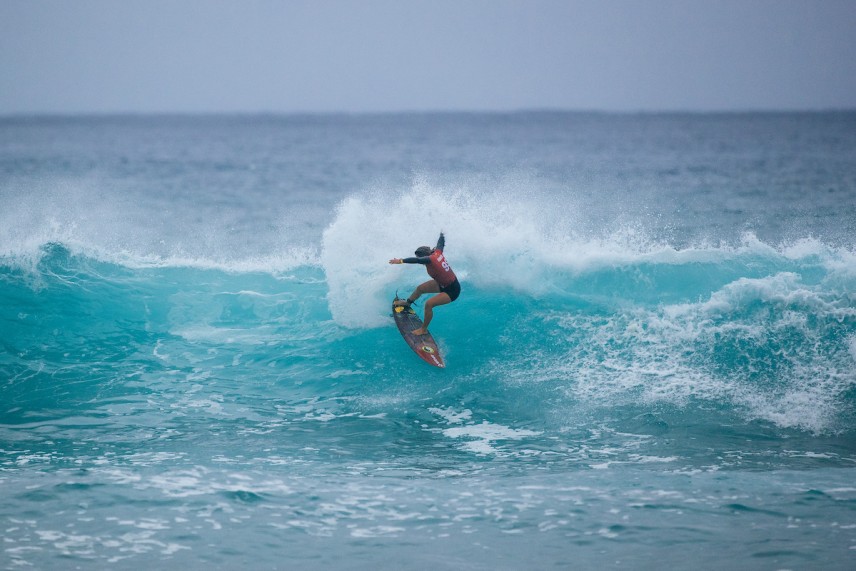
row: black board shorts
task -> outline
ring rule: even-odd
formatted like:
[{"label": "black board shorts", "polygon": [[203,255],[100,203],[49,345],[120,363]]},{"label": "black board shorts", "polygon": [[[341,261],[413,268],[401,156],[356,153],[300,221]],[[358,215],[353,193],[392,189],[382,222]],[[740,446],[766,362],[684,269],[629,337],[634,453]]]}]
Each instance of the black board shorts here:
[{"label": "black board shorts", "polygon": [[459,282],[456,278],[452,283],[447,286],[440,286],[440,292],[449,295],[451,301],[455,301],[459,296],[461,291],[461,287]]}]

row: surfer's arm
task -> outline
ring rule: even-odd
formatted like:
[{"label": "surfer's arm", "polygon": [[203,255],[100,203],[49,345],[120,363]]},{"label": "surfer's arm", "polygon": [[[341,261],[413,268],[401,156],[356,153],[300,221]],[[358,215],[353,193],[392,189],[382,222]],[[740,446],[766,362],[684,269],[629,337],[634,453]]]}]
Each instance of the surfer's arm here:
[{"label": "surfer's arm", "polygon": [[443,232],[441,231],[437,244],[435,248],[437,250],[442,252],[444,248],[445,242],[445,238]]},{"label": "surfer's arm", "polygon": [[418,264],[429,265],[431,260],[430,257],[411,257],[407,258],[394,258],[389,260],[389,264]]}]

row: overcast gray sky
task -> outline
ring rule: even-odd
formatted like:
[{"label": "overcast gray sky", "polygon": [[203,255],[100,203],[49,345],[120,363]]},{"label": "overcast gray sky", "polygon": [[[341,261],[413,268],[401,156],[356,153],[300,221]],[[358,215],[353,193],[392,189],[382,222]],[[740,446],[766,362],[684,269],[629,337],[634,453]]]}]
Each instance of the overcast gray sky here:
[{"label": "overcast gray sky", "polygon": [[570,109],[610,111],[804,109],[856,108],[856,0],[431,0],[419,1],[397,0],[144,0],[0,0],[0,114],[55,112],[251,112]]}]

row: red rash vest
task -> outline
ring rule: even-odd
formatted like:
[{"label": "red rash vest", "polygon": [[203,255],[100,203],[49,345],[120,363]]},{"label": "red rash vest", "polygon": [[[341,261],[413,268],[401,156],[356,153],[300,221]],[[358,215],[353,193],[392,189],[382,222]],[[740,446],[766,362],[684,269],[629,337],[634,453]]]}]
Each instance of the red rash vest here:
[{"label": "red rash vest", "polygon": [[427,272],[431,278],[437,281],[441,287],[446,287],[453,283],[457,278],[444,256],[442,251],[435,249],[429,257],[430,261],[426,268]]}]

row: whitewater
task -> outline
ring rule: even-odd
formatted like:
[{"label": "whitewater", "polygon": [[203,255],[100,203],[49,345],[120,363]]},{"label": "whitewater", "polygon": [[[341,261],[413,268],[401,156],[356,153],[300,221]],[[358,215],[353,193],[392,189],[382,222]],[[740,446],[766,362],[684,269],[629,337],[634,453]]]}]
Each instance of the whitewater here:
[{"label": "whitewater", "polygon": [[[852,569],[856,556],[856,124],[855,113],[623,114],[522,112],[347,115],[0,117],[0,569],[175,569]],[[427,366],[405,346],[389,315],[390,300],[428,278],[422,267],[386,263],[435,242],[444,231],[446,255],[463,285],[459,300],[436,309],[431,329],[448,363],[444,371]]]}]

